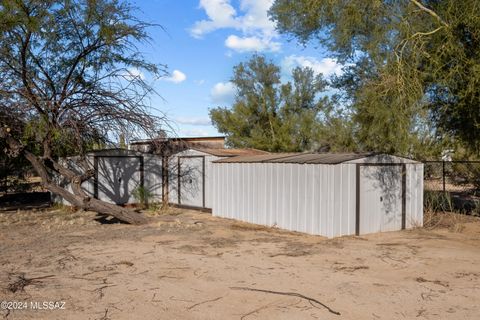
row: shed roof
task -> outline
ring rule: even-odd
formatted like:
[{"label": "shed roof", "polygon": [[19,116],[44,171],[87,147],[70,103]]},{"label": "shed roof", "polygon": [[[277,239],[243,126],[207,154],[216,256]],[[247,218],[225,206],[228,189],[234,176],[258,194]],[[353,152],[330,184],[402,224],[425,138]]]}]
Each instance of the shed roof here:
[{"label": "shed roof", "polygon": [[373,153],[277,153],[275,154],[241,156],[225,159],[218,160],[213,162],[220,163],[286,163],[309,164],[337,164],[349,161],[365,158],[374,155]]},{"label": "shed roof", "polygon": [[191,149],[210,154],[215,156],[222,157],[250,156],[257,155],[265,155],[269,154],[268,152],[256,149],[249,148],[243,149],[236,149],[214,148],[192,147],[191,148]]}]

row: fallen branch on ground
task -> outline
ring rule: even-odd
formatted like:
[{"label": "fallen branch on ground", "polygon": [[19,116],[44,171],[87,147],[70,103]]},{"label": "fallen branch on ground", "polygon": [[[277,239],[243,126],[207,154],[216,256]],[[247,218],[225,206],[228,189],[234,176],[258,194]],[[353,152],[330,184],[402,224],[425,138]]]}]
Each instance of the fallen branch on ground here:
[{"label": "fallen branch on ground", "polygon": [[420,283],[424,283],[427,282],[439,285],[445,287],[449,287],[449,284],[447,282],[443,282],[439,280],[428,280],[422,277],[417,277],[415,280]]},{"label": "fallen branch on ground", "polygon": [[214,302],[219,300],[223,298],[224,297],[217,297],[217,298],[204,301],[197,303],[191,306],[187,307],[187,310],[190,310],[197,306],[210,302]]},{"label": "fallen branch on ground", "polygon": [[104,313],[103,317],[99,318],[99,320],[110,320],[110,318],[106,315],[108,315],[108,311],[110,311],[107,309],[109,308],[105,309],[105,313]]},{"label": "fallen branch on ground", "polygon": [[25,274],[21,274],[17,276],[17,280],[9,284],[7,288],[10,292],[15,293],[19,291],[24,291],[24,288],[29,285],[41,283],[40,279],[41,280],[47,278],[54,277],[54,275],[50,275],[32,278],[27,278],[26,279]]},{"label": "fallen branch on ground", "polygon": [[100,287],[93,290],[91,291],[98,293],[100,299],[103,298],[104,294],[103,290],[107,288],[117,286],[115,285],[107,285]]},{"label": "fallen branch on ground", "polygon": [[242,320],[251,315],[265,309],[269,307],[269,305],[266,305],[262,306],[251,311],[241,316],[240,320]]},{"label": "fallen branch on ground", "polygon": [[235,290],[239,290],[254,291],[258,292],[274,294],[288,296],[292,296],[301,298],[313,303],[320,305],[326,309],[331,313],[336,315],[340,315],[340,313],[336,311],[331,309],[331,308],[319,301],[313,298],[308,297],[298,293],[292,292],[283,292],[267,290],[251,288],[247,287],[230,287],[230,289]]}]

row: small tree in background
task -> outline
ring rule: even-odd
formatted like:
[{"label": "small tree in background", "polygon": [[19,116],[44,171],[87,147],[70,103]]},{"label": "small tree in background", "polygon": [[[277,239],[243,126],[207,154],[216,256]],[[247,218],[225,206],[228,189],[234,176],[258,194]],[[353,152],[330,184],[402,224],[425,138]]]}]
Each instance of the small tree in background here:
[{"label": "small tree in background", "polygon": [[[321,75],[315,75],[311,68],[295,68],[292,72],[292,81],[285,83],[281,82],[280,68],[260,55],[253,55],[251,59],[234,67],[234,72],[232,83],[237,87],[237,93],[232,108],[218,107],[210,110],[210,116],[218,131],[226,135],[228,145],[235,147],[252,148],[275,152],[282,151],[286,152],[316,150],[326,147],[330,149],[333,141],[340,141],[325,139],[326,127],[330,124],[344,122],[341,118],[334,116],[331,109],[332,101],[326,95],[327,83]],[[338,149],[350,149],[353,145],[341,145],[337,143]]]}]

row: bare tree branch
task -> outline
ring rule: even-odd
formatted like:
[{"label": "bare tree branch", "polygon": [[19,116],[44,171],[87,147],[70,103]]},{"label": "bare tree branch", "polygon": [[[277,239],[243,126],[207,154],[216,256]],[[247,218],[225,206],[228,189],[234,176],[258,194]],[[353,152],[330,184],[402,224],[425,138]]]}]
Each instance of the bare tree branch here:
[{"label": "bare tree branch", "polygon": [[440,22],[443,26],[448,27],[450,26],[439,16],[432,10],[426,7],[420,2],[416,0],[410,0],[411,2],[423,11],[427,13],[433,17]]}]

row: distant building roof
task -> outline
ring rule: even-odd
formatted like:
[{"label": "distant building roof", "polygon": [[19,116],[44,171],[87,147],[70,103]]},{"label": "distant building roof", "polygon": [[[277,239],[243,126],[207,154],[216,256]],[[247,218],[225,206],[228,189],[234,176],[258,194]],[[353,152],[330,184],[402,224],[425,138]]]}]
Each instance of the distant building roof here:
[{"label": "distant building roof", "polygon": [[217,149],[218,148],[225,148],[225,136],[210,136],[208,137],[181,137],[165,138],[161,137],[157,139],[141,140],[132,141],[129,146],[130,149],[139,150],[146,152],[151,152],[159,154],[172,154],[186,149],[190,147],[209,148]]},{"label": "distant building roof", "polygon": [[216,141],[220,140],[223,141],[225,140],[225,136],[207,136],[203,137],[173,137],[153,139],[148,139],[134,140],[129,143],[133,145],[140,144],[144,144],[151,143],[157,140],[160,141],[189,141],[193,142],[200,141]]},{"label": "distant building roof", "polygon": [[220,157],[226,157],[243,156],[264,155],[269,154],[268,152],[256,149],[248,148],[242,149],[238,149],[216,148],[211,148],[195,147],[190,148],[192,149]]},{"label": "distant building roof", "polygon": [[132,150],[121,148],[108,148],[106,149],[99,149],[93,150],[87,153],[87,154],[97,156],[140,156],[146,153],[138,150]]}]

